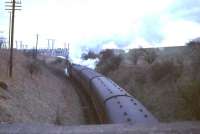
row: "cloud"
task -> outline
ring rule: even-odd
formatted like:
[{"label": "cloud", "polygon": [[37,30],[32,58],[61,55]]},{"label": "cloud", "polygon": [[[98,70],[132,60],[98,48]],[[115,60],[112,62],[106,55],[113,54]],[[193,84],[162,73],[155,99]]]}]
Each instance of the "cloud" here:
[{"label": "cloud", "polygon": [[163,44],[167,44],[169,46],[176,46],[183,45],[190,40],[194,39],[195,38],[200,37],[200,25],[199,23],[185,20],[178,20],[176,21],[175,21],[167,23],[164,29],[164,32],[165,38],[162,43]]},{"label": "cloud", "polygon": [[149,48],[153,46],[152,44],[151,44],[147,41],[142,38],[138,38],[140,37],[136,38],[137,39],[133,40],[133,42],[132,42],[125,47],[124,48],[125,50],[130,49],[143,47],[141,48]]},{"label": "cloud", "polygon": [[[23,40],[24,42],[32,47],[35,43],[36,34],[39,33],[39,44],[44,47],[47,46],[47,39],[50,38],[56,39],[56,47],[63,47],[64,42],[70,43],[70,54],[73,59],[77,59],[81,57],[82,52],[91,49],[98,52],[103,48],[123,48],[121,49],[135,48],[140,46],[149,47],[179,45],[184,45],[184,43],[193,38],[199,37],[200,30],[200,16],[199,18],[200,10],[199,8],[200,4],[199,0],[138,0],[75,0],[36,0],[32,1],[23,1],[22,10],[16,14],[16,26],[15,32],[17,40]],[[0,30],[3,29],[6,31],[8,26],[7,24],[9,15],[5,12],[3,17],[0,18]],[[3,8],[1,3],[0,8]]]},{"label": "cloud", "polygon": [[118,45],[113,41],[111,42],[109,42],[105,44],[102,44],[102,49],[119,49]]}]

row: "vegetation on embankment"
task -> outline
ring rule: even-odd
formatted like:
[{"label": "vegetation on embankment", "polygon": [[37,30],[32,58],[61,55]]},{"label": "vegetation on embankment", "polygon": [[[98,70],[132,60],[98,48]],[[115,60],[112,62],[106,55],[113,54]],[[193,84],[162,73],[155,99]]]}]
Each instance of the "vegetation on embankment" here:
[{"label": "vegetation on embankment", "polygon": [[121,50],[105,50],[101,52],[97,57],[99,58],[99,62],[97,63],[96,70],[101,73],[109,77],[125,89],[143,103],[160,121],[167,122],[179,121],[192,120],[200,120],[200,64],[200,44],[191,42],[186,45],[188,46],[179,47],[163,48],[133,49],[126,53]]}]

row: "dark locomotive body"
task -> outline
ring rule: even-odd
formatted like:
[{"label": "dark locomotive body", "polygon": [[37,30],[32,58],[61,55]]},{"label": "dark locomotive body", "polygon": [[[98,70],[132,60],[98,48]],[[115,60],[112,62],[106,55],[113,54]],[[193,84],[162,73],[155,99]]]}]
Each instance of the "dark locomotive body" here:
[{"label": "dark locomotive body", "polygon": [[158,122],[156,118],[149,112],[147,110],[141,103],[111,80],[89,68],[80,65],[74,64],[72,64],[68,66],[69,73],[71,77],[73,77],[76,81],[82,85],[87,93],[91,98],[95,107],[95,109],[102,124],[103,123],[133,123],[131,124],[138,123],[156,123]]}]

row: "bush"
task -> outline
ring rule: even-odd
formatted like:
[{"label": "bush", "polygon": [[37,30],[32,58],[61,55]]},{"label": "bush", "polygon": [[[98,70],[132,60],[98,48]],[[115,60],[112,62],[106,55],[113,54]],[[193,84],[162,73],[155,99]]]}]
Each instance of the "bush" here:
[{"label": "bush", "polygon": [[185,106],[184,104],[186,110],[190,112],[189,113],[191,116],[192,117],[198,120],[200,120],[200,85],[199,81],[193,81],[187,85],[183,87],[184,88],[180,90],[181,96],[183,98],[184,102]]},{"label": "bush", "polygon": [[98,55],[94,53],[94,52],[90,50],[87,54],[85,53],[82,54],[81,58],[84,60],[92,59],[96,59],[98,56]]},{"label": "bush", "polygon": [[0,81],[0,87],[6,90],[7,90],[8,87],[6,83],[2,81]]},{"label": "bush", "polygon": [[145,68],[141,67],[136,67],[134,70],[132,78],[133,77],[135,81],[136,82],[141,85],[144,85],[147,81],[147,76],[146,72],[147,72]]},{"label": "bush", "polygon": [[192,72],[191,73],[193,77],[193,80],[197,80],[198,78],[199,73],[198,73],[200,70],[200,42],[196,42],[190,41],[192,42],[187,43],[187,53],[185,54],[189,55],[191,62],[191,66],[190,64]]},{"label": "bush", "polygon": [[167,78],[167,80],[172,81],[177,81],[178,77],[179,79],[182,73],[182,67],[178,65],[174,65],[176,64],[172,61],[174,60],[167,60],[159,63],[156,63],[151,66],[151,73],[150,75],[151,79],[155,82],[157,82],[164,78]]},{"label": "bush", "polygon": [[156,52],[156,50],[152,49],[148,49],[150,50],[146,50],[145,53],[144,58],[147,63],[151,64],[155,61],[158,56]]},{"label": "bush", "polygon": [[128,54],[129,54],[129,59],[134,63],[132,64],[136,65],[138,60],[140,56],[144,56],[144,54],[145,50],[142,48],[138,49],[134,49],[130,50]]},{"label": "bush", "polygon": [[0,39],[0,50],[2,48],[3,44],[3,40]]},{"label": "bush", "polygon": [[52,63],[57,64],[61,64],[64,60],[62,58],[56,57],[55,61]]},{"label": "bush", "polygon": [[120,55],[115,55],[113,51],[114,50],[108,49],[106,50],[105,50],[101,52],[100,53],[100,57],[99,61],[96,66],[96,70],[101,73],[105,75],[106,75],[111,71],[113,71],[117,69],[120,64],[122,60],[122,56]]},{"label": "bush", "polygon": [[24,55],[28,57],[36,58],[36,49],[33,49],[29,50],[24,50]]},{"label": "bush", "polygon": [[40,71],[40,66],[38,62],[36,61],[32,61],[27,64],[27,68],[31,76],[32,79],[33,74],[38,74]]},{"label": "bush", "polygon": [[60,125],[58,126],[63,125],[61,114],[59,109],[57,110],[56,111],[56,117],[54,123],[56,125]]}]

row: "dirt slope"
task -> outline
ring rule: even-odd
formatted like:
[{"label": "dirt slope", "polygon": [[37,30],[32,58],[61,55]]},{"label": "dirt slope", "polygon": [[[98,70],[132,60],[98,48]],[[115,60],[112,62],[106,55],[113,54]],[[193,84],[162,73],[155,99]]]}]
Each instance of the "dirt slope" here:
[{"label": "dirt slope", "polygon": [[7,69],[8,65],[8,52],[5,50],[0,50],[0,81],[6,83],[8,87],[7,89],[0,88],[0,122],[24,122],[28,123],[32,122],[49,123],[62,124],[73,125],[84,124],[84,119],[81,107],[79,101],[80,101],[75,91],[69,81],[58,75],[55,75],[52,71],[48,69],[41,62],[37,62],[37,72],[35,72],[31,75],[29,66],[31,58],[25,56],[21,53],[16,51],[14,53],[14,61],[13,78],[9,78]]}]

